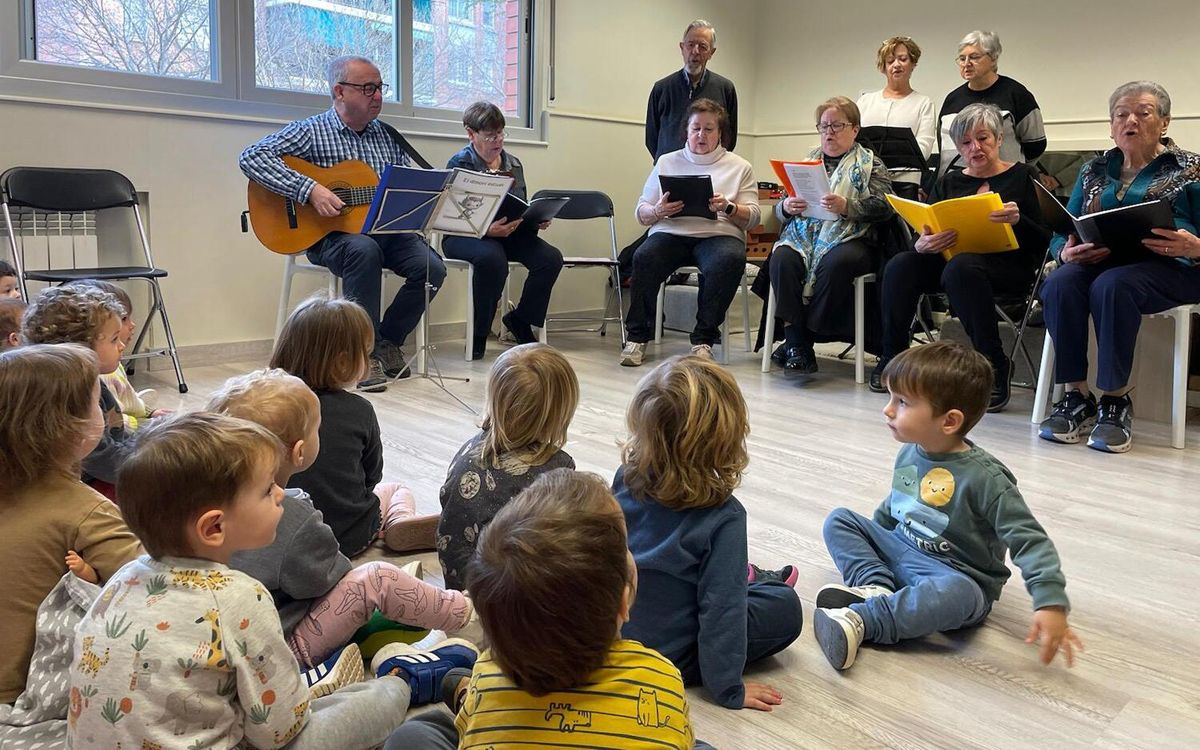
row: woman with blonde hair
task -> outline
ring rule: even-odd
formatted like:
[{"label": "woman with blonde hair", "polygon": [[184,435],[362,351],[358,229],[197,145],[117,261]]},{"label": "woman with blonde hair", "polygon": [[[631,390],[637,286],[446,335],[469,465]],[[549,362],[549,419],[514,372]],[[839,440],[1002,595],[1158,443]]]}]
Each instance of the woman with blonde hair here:
[{"label": "woman with blonde hair", "polygon": [[570,364],[562,354],[546,344],[532,343],[517,346],[497,356],[489,374],[486,409],[480,432],[465,443],[455,455],[440,493],[442,513],[437,532],[438,555],[447,588],[461,590],[466,586],[467,570],[481,532],[501,508],[543,474],[557,468],[576,468],[573,459],[562,449],[567,439],[567,431],[579,400],[579,382]]},{"label": "woman with blonde hair", "polygon": [[[879,126],[910,129],[916,141],[921,161],[927,162],[936,144],[937,134],[934,104],[929,97],[914,90],[910,80],[923,52],[916,42],[909,36],[893,36],[883,41],[877,52],[877,68],[885,77],[885,86],[879,90],[862,94],[857,101],[862,128]],[[889,167],[894,189],[903,197],[916,199],[924,171],[915,164],[899,166],[893,157],[900,157],[903,162],[913,161],[917,155],[904,152],[903,142],[897,142],[894,149],[883,149],[888,152],[878,154]]]},{"label": "woman with blonde hair", "polygon": [[767,685],[742,681],[745,665],[781,651],[799,636],[802,624],[802,608],[793,587],[799,574],[793,565],[771,572],[748,564],[746,510],[733,494],[749,461],[745,441],[749,428],[745,402],[734,378],[716,363],[698,356],[667,359],[641,381],[626,414],[629,437],[623,447],[623,464],[614,478],[613,491],[625,515],[630,549],[638,569],[639,593],[622,634],[662,653],[679,668],[687,685],[703,684],[715,701],[731,710],[744,707],[767,711],[782,702],[782,693]]}]

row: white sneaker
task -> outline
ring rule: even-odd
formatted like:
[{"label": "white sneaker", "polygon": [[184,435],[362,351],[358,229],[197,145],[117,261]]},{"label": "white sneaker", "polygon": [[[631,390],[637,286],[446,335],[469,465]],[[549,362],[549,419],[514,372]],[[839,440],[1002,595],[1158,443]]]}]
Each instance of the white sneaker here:
[{"label": "white sneaker", "polygon": [[836,670],[845,670],[853,664],[859,647],[864,639],[865,627],[860,615],[847,608],[817,609],[814,612],[813,626],[815,638],[829,662]]},{"label": "white sneaker", "polygon": [[414,560],[400,567],[400,570],[419,580],[423,580],[423,565],[421,560]]},{"label": "white sneaker", "polygon": [[158,392],[152,388],[148,388],[136,392],[139,398],[140,398],[147,410],[147,412],[151,412],[155,410],[157,402]]},{"label": "white sneaker", "polygon": [[639,366],[643,363],[646,345],[643,343],[627,342],[621,354],[620,362],[621,366],[630,367],[634,367]]},{"label": "white sneaker", "polygon": [[363,659],[358,644],[351,643],[337,651],[324,662],[302,672],[302,677],[309,689],[311,698],[316,699],[330,694],[343,687],[363,681],[364,677]]},{"label": "white sneaker", "polygon": [[864,602],[868,598],[876,596],[887,596],[893,594],[893,591],[885,587],[877,585],[870,585],[855,587],[846,586],[841,584],[827,584],[819,589],[814,603],[817,608],[831,609],[847,607],[851,604]]},{"label": "white sneaker", "polygon": [[707,344],[696,345],[691,347],[691,355],[705,359],[710,361],[714,361],[714,357],[712,351],[712,346]]}]

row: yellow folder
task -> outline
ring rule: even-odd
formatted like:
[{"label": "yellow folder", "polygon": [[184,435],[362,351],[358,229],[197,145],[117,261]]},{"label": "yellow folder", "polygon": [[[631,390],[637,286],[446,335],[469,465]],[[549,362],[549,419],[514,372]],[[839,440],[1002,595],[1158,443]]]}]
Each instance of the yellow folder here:
[{"label": "yellow folder", "polygon": [[956,244],[941,253],[948,260],[961,252],[980,253],[1002,252],[1019,249],[1011,224],[991,222],[989,213],[1003,209],[1003,202],[997,193],[989,192],[965,197],[946,200],[930,205],[889,195],[885,197],[900,216],[919,234],[927,224],[935,234],[952,228],[958,231]]}]

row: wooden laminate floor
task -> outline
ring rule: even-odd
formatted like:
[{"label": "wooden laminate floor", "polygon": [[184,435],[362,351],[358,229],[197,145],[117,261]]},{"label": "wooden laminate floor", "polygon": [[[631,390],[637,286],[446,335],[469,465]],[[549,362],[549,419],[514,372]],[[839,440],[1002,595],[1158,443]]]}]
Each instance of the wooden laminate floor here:
[{"label": "wooden laminate floor", "polygon": [[[781,688],[786,701],[771,714],[721,709],[691,690],[692,715],[698,736],[721,748],[1200,748],[1200,599],[1196,594],[1200,564],[1199,425],[1188,428],[1189,449],[1172,450],[1165,425],[1135,420],[1135,444],[1130,454],[1112,455],[1039,441],[1028,418],[1032,394],[1018,389],[1006,413],[986,416],[971,436],[1015,472],[1025,497],[1061,552],[1073,607],[1071,621],[1088,647],[1075,668],[1039,665],[1034,647],[1024,644],[1031,603],[1016,571],[984,626],[891,647],[865,646],[852,670],[840,674],[830,668],[810,634],[812,599],[818,587],[839,578],[821,540],[821,523],[830,509],[843,505],[868,515],[888,491],[896,447],[882,422],[883,397],[854,384],[851,363],[822,358],[819,374],[804,383],[758,372],[758,357],[736,350],[731,363],[751,410],[750,465],[738,495],[748,510],[750,559],[768,568],[796,563],[807,625],[799,640],[782,655],[750,668],[748,677]],[[412,379],[395,384],[384,394],[370,396],[382,423],[387,480],[404,481],[414,490],[421,510],[437,511],[437,493],[453,453],[475,430],[479,420],[426,380]],[[566,449],[582,468],[610,478],[618,465],[623,413],[642,370],[617,367],[618,339],[587,334],[555,334],[550,339],[569,356],[581,381],[582,397]],[[139,388],[153,380],[160,391],[160,405],[197,409],[224,378],[262,365],[251,362],[188,369],[191,394],[177,398],[168,372],[139,373]],[[444,373],[471,377],[470,383],[447,382],[448,389],[481,410],[487,371],[498,345],[493,342],[484,362],[463,363],[461,345],[441,344],[437,358]],[[685,336],[674,334],[648,350],[648,363],[688,349]],[[421,556],[437,576],[436,555]]]}]

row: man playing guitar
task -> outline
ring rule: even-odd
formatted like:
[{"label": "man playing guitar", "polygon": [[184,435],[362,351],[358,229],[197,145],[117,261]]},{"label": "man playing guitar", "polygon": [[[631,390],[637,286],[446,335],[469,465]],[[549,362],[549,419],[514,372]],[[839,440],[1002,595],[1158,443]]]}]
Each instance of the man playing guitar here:
[{"label": "man playing guitar", "polygon": [[[382,82],[380,71],[370,60],[357,56],[340,56],[329,63],[328,76],[333,104],[328,111],[290,124],[245,149],[238,162],[244,175],[275,193],[312,207],[321,217],[336,217],[345,203],[328,188],[287,166],[280,157],[289,154],[325,168],[350,159],[362,160],[380,175],[388,164],[412,165],[411,159],[377,119],[388,85]],[[418,233],[374,236],[332,231],[306,251],[308,259],[342,278],[345,296],[363,306],[375,326],[376,342],[369,369],[359,389],[382,390],[387,378],[407,375],[400,347],[418,323],[424,310],[424,285],[428,279],[434,295],[445,280],[446,269],[441,259]],[[380,320],[381,273],[385,267],[404,278],[405,282]]]}]

